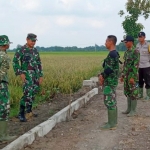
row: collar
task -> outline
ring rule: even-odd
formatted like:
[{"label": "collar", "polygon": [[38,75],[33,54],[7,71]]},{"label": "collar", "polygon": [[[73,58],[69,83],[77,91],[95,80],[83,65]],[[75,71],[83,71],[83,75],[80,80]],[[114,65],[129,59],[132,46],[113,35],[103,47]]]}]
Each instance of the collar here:
[{"label": "collar", "polygon": [[139,45],[143,46],[141,45],[147,45],[149,43],[146,41],[145,40],[144,44],[141,44],[139,41]]}]

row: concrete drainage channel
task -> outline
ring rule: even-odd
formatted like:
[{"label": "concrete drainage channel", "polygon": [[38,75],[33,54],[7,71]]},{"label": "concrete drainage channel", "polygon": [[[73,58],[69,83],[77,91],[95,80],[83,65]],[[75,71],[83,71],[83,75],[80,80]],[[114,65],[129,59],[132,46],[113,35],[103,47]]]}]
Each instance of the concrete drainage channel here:
[{"label": "concrete drainage channel", "polygon": [[35,140],[37,136],[40,137],[42,137],[51,131],[56,124],[60,122],[65,121],[71,116],[73,112],[77,110],[86,104],[94,95],[98,94],[98,88],[92,88],[95,87],[97,85],[98,79],[97,77],[93,77],[89,80],[84,80],[83,82],[83,86],[89,86],[93,89],[66,107],[51,117],[46,121],[38,125],[26,133],[21,136],[11,143],[2,149],[3,150],[19,150],[23,148],[24,146],[32,144],[34,140]]}]

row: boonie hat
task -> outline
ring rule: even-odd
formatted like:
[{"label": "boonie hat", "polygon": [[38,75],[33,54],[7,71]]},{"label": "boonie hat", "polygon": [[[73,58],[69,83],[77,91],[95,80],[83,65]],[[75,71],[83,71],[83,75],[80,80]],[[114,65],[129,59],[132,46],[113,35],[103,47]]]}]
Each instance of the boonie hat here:
[{"label": "boonie hat", "polygon": [[139,32],[138,37],[140,37],[144,36],[145,37],[147,35],[143,32]]},{"label": "boonie hat", "polygon": [[8,36],[4,35],[0,35],[0,46],[8,45],[12,43],[11,41],[10,43]]},{"label": "boonie hat", "polygon": [[124,38],[125,39],[120,42],[126,42],[130,41],[134,42],[134,38],[132,36],[128,35]]},{"label": "boonie hat", "polygon": [[27,36],[27,38],[33,40],[31,41],[36,41],[37,39],[37,35],[33,34],[34,33],[29,33]]}]

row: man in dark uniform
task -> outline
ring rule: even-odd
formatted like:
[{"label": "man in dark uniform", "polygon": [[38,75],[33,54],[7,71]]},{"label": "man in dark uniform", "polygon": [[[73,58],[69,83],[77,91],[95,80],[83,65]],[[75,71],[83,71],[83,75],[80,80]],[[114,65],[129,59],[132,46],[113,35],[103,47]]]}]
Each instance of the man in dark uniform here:
[{"label": "man in dark uniform", "polygon": [[14,56],[13,63],[13,67],[16,75],[20,75],[21,78],[23,82],[23,95],[20,101],[20,107],[19,118],[21,122],[25,122],[27,121],[25,115],[25,110],[26,108],[26,113],[28,114],[32,113],[32,106],[35,96],[39,89],[39,86],[42,82],[43,73],[42,68],[41,62],[40,58],[39,53],[35,47],[34,46],[37,40],[37,36],[34,34],[31,33],[27,35],[27,43],[23,46],[17,49],[17,50]]}]

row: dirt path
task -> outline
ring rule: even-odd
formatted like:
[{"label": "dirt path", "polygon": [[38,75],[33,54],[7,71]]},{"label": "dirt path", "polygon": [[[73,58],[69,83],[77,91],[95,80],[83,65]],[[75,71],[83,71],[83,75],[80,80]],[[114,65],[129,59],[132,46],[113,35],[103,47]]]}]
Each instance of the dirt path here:
[{"label": "dirt path", "polygon": [[117,91],[118,111],[119,109],[118,118],[118,126],[116,130],[103,131],[99,128],[107,119],[107,113],[106,108],[103,103],[103,98],[101,94],[97,95],[91,99],[91,101],[87,104],[85,108],[81,108],[79,111],[75,112],[71,121],[59,123],[49,134],[42,138],[37,138],[35,142],[31,145],[23,149],[28,150],[146,150],[150,150],[150,102],[144,102],[138,99],[138,112],[136,117],[128,117],[120,113],[126,109],[126,99],[123,95],[123,88],[121,84],[117,87]]}]

